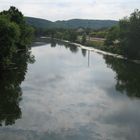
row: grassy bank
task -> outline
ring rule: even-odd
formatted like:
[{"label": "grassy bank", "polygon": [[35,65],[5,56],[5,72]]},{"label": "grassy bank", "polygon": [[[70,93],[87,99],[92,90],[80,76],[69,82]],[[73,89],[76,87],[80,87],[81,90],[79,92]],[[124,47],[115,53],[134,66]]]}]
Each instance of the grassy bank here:
[{"label": "grassy bank", "polygon": [[118,55],[122,55],[122,51],[121,53],[120,48],[119,50],[117,45],[109,46],[109,47],[105,45],[105,40],[107,39],[103,38],[86,38],[88,39],[84,42],[86,43],[82,43],[82,41],[80,40],[78,40],[78,44],[79,43],[86,46],[95,48],[96,49],[97,49],[111,53],[118,54]]}]

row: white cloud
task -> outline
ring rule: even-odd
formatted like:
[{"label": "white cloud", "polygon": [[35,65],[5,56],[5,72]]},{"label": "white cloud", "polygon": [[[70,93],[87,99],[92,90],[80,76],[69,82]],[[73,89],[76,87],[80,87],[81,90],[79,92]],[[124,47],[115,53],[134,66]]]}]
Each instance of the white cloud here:
[{"label": "white cloud", "polygon": [[24,15],[29,16],[38,17],[51,20],[59,20],[76,18],[80,18],[97,19],[119,19],[130,14],[135,9],[140,7],[140,1],[138,0],[91,0],[38,0],[23,0],[25,1],[17,0],[1,0],[0,9],[1,10],[7,9],[10,7],[9,6],[13,5],[20,9],[24,14]]}]

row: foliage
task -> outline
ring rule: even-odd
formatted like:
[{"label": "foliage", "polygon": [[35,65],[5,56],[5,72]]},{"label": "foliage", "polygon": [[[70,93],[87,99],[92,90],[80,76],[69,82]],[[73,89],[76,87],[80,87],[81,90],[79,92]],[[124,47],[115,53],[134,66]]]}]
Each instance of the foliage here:
[{"label": "foliage", "polygon": [[34,29],[28,25],[24,24],[20,26],[21,36],[20,34],[20,39],[18,43],[19,48],[26,49],[30,48],[29,47],[28,45],[30,45],[32,41],[33,37]]},{"label": "foliage", "polygon": [[105,45],[113,45],[115,40],[116,40],[120,37],[119,36],[120,31],[119,26],[115,26],[110,28],[106,37]]},{"label": "foliage", "polygon": [[46,30],[46,34],[48,37],[61,39],[64,40],[68,40],[74,42],[77,40],[78,33],[74,30],[70,29],[66,29],[58,28],[60,29],[55,28],[57,29],[48,29]]},{"label": "foliage", "polygon": [[0,59],[1,63],[8,63],[9,59],[11,59],[12,55],[16,50],[15,44],[19,41],[20,31],[19,26],[13,22],[10,22],[6,17],[2,16],[0,16],[0,36],[1,34],[0,41]]},{"label": "foliage", "polygon": [[139,10],[135,10],[130,16],[131,17],[126,17],[123,19],[119,21],[119,25],[111,28],[108,33],[107,38],[105,44],[106,45],[111,46],[115,46],[114,40],[118,40],[118,49],[121,54],[129,58],[136,59],[140,59],[140,12]]},{"label": "foliage", "polygon": [[86,43],[87,39],[86,38],[86,34],[83,34],[81,43],[84,44]]},{"label": "foliage", "polygon": [[[34,58],[33,56],[31,57],[30,53],[27,46],[31,41],[33,31],[32,28],[25,23],[24,18],[21,12],[17,9],[14,7],[10,7],[9,11],[4,11],[0,13],[0,78],[2,82],[0,82],[0,125],[11,125],[15,123],[15,120],[21,118],[21,114],[22,114],[21,110],[19,106],[19,103],[22,98],[22,91],[20,86],[22,81],[25,79],[25,75],[27,70],[27,65],[29,62],[32,63],[34,62]],[[20,50],[22,47],[22,51]]]},{"label": "foliage", "polygon": [[22,13],[16,8],[12,6],[9,10],[0,12],[0,64],[3,65],[9,65],[13,55],[20,49],[24,49],[28,50],[28,46],[31,42],[33,34],[33,28],[28,25],[27,25],[25,21]]},{"label": "foliage", "polygon": [[119,23],[117,22],[119,21],[109,20],[93,20],[79,19],[65,20],[67,21],[62,20],[64,21],[58,21],[54,22],[42,19],[29,17],[26,17],[26,22],[31,25],[37,28],[44,28],[42,29],[51,28],[49,29],[56,28],[71,29],[83,28],[98,29],[111,27]]},{"label": "foliage", "polygon": [[99,29],[101,30],[96,30],[92,32],[91,32],[90,36],[92,37],[101,38],[106,38],[108,31],[108,29]]},{"label": "foliage", "polygon": [[131,14],[132,15],[128,18],[126,18],[120,21],[120,28],[121,32],[120,34],[121,46],[123,49],[124,55],[125,55],[130,58],[139,59],[140,59],[140,11],[136,10]]},{"label": "foliage", "polygon": [[0,13],[0,15],[8,16],[6,17],[12,22],[14,22],[18,24],[18,25],[25,24],[24,17],[23,19],[23,14],[16,8],[12,6],[11,6],[9,10],[7,11],[5,11],[5,10]]}]

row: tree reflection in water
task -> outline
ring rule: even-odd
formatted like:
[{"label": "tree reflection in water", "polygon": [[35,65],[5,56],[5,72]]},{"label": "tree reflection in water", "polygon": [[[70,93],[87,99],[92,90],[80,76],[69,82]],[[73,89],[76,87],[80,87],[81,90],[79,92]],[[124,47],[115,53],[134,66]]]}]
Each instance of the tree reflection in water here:
[{"label": "tree reflection in water", "polygon": [[60,46],[64,46],[64,47],[69,49],[72,53],[77,53],[78,51],[78,47],[76,45],[69,43],[59,40],[54,40],[50,43],[52,44],[52,42],[56,42],[54,43],[57,44]]},{"label": "tree reflection in water", "polygon": [[[39,47],[41,45],[37,42],[42,42],[40,43],[44,42],[44,44],[51,44],[51,47],[54,48],[56,47],[56,45],[62,46],[69,49],[72,53],[77,53],[78,51],[78,47],[76,45],[66,42],[56,39],[48,38],[37,38],[36,41],[38,44]],[[82,51],[83,56],[87,55],[86,54],[85,50],[83,53]],[[36,46],[37,46],[37,44],[33,44]]]},{"label": "tree reflection in water", "polygon": [[85,49],[81,49],[81,50],[83,57],[86,57],[87,50]]},{"label": "tree reflection in water", "polygon": [[117,59],[110,56],[104,56],[106,63],[112,70],[116,72],[116,79],[117,83],[116,86],[116,90],[121,91],[119,92],[125,93],[130,97],[140,97],[140,65],[138,64],[137,64],[123,60]]},{"label": "tree reflection in water", "polygon": [[3,69],[1,66],[0,71],[0,80],[1,78],[0,85],[0,124],[1,126],[5,125],[5,126],[14,124],[17,119],[21,118],[22,112],[21,113],[21,109],[19,106],[19,102],[21,101],[22,97],[22,91],[20,86],[22,82],[23,81],[24,81],[27,70],[27,67],[28,63],[34,63],[34,57],[32,56],[31,55],[29,51],[21,51],[23,52],[19,52],[14,56],[12,61],[13,65],[11,68]]}]

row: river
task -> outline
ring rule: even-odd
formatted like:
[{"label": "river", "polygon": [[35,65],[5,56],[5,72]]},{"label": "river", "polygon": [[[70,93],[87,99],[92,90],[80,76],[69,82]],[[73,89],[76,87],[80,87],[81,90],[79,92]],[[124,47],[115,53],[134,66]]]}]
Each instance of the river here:
[{"label": "river", "polygon": [[17,57],[17,61],[19,66],[19,70],[12,70],[1,73],[0,93],[0,140],[139,140],[140,138],[140,65],[113,57],[100,54],[76,47],[76,46],[61,42],[47,40],[44,38],[34,43],[31,50],[32,54],[30,58],[25,55],[21,58]]}]

